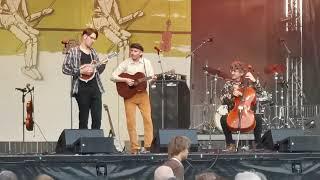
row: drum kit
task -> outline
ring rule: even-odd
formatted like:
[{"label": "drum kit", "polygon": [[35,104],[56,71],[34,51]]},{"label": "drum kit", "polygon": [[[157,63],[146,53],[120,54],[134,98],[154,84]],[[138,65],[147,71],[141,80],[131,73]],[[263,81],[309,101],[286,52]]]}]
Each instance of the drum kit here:
[{"label": "drum kit", "polygon": [[[220,121],[221,116],[228,114],[228,107],[221,104],[221,100],[219,99],[220,91],[218,93],[218,87],[219,81],[225,82],[231,79],[230,75],[224,72],[220,69],[211,68],[206,65],[202,68],[205,76],[205,98],[202,111],[202,123],[194,128],[202,127],[201,131],[202,130],[209,131],[211,136],[211,133],[215,134],[219,134],[223,133]],[[264,88],[263,93],[257,94],[256,103],[256,107],[255,114],[259,114],[262,115],[263,123],[263,130],[264,132],[272,128],[280,128],[281,121],[282,119],[279,114],[280,110],[277,110],[277,105],[283,104],[284,98],[284,89],[286,86],[286,82],[284,81],[282,76],[286,69],[284,65],[280,64],[272,64],[265,67],[264,71],[266,75],[272,75],[275,82],[275,86],[272,94]]]}]

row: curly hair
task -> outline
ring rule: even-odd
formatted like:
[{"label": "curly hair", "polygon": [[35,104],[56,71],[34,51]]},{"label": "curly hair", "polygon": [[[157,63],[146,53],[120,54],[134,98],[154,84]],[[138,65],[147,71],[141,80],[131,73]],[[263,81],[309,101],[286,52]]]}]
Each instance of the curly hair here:
[{"label": "curly hair", "polygon": [[245,72],[246,70],[246,65],[242,62],[237,59],[238,60],[234,60],[231,64],[230,67],[230,71],[238,70],[242,72]]}]

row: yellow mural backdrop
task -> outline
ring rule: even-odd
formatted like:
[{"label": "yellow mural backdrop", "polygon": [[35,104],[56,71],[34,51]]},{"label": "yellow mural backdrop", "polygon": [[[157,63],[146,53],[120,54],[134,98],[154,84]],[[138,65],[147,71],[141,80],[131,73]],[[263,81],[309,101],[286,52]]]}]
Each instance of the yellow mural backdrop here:
[{"label": "yellow mural backdrop", "polygon": [[[170,46],[170,50],[165,53],[166,56],[184,56],[190,51],[191,37],[191,0],[99,0],[99,2],[94,0],[2,0],[0,10],[0,36],[2,41],[0,50],[0,54],[4,55],[9,54],[20,54],[25,52],[27,47],[25,43],[37,44],[38,51],[44,51],[57,52],[62,51],[63,46],[60,40],[67,39],[78,39],[82,29],[88,26],[95,26],[94,18],[101,27],[103,23],[110,23],[111,18],[115,19],[115,22],[123,33],[119,34],[113,31],[116,37],[111,38],[106,35],[106,24],[101,29],[95,48],[102,52],[106,52],[117,47],[115,43],[117,37],[122,38],[126,36],[129,42],[141,42],[145,47],[146,52],[150,52],[154,51],[154,46],[166,48],[165,44],[162,47],[163,39]],[[14,3],[10,4],[12,2],[21,3],[17,11]],[[18,24],[20,16],[26,22]],[[25,15],[23,2],[24,3],[29,17]],[[117,16],[122,18],[119,23]],[[114,12],[117,7],[120,12]],[[105,12],[111,13],[108,15],[102,14]],[[32,21],[27,21],[31,19],[36,18]],[[24,33],[19,32],[21,29]],[[31,28],[36,30],[35,32]],[[38,35],[36,31],[39,31]]]}]

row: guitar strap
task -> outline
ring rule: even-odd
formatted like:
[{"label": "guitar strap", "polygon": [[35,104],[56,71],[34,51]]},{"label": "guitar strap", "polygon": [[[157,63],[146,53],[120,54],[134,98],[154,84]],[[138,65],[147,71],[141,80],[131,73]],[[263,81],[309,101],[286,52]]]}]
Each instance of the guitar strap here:
[{"label": "guitar strap", "polygon": [[93,60],[92,50],[90,48],[90,52],[91,64]]},{"label": "guitar strap", "polygon": [[[93,53],[92,48],[91,50],[90,48],[90,53],[91,63],[93,63],[93,58],[94,60]],[[96,76],[96,72],[95,74],[92,76]]]},{"label": "guitar strap", "polygon": [[[149,77],[148,76],[146,69],[145,60],[142,56],[141,58],[143,58],[143,61],[145,73],[145,77]],[[147,83],[148,84],[149,84],[148,80]]]}]

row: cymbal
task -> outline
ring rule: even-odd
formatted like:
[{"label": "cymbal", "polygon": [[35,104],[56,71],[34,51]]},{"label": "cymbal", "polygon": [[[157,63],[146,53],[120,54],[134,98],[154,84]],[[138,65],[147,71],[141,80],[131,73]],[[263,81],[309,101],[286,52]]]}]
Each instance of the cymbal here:
[{"label": "cymbal", "polygon": [[269,65],[264,68],[264,72],[267,74],[274,74],[276,73],[281,74],[285,72],[286,71],[286,67],[282,64],[271,64]]},{"label": "cymbal", "polygon": [[203,70],[208,72],[209,74],[213,75],[217,75],[217,76],[222,78],[225,79],[231,79],[230,75],[228,75],[228,74],[224,72],[219,69],[216,69],[206,66],[202,68],[204,69]]}]

